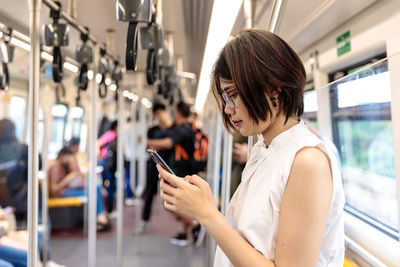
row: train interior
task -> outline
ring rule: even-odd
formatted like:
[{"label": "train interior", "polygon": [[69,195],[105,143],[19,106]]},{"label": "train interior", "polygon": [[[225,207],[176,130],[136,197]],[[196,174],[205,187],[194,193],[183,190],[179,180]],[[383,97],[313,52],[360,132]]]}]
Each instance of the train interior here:
[{"label": "train interior", "polygon": [[[336,148],[340,159],[345,197],[345,260],[343,266],[400,266],[400,64],[400,0],[308,0],[304,1],[250,0],[143,0],[139,1],[109,0],[0,0],[0,209],[14,214],[12,220],[0,220],[0,229],[17,230],[24,240],[32,264],[41,260],[44,266],[156,266],[195,267],[212,266],[216,245],[210,235],[189,237],[187,245],[171,244],[171,238],[178,233],[182,224],[174,214],[166,210],[158,193],[149,193],[146,144],[149,129],[157,123],[153,109],[159,102],[165,106],[172,121],[175,116],[175,105],[182,101],[190,105],[197,115],[196,124],[208,138],[207,167],[202,174],[213,190],[215,202],[223,214],[237,186],[245,163],[231,157],[233,143],[250,144],[250,139],[228,133],[224,128],[213,94],[209,90],[211,68],[218,53],[230,37],[247,28],[269,29],[287,41],[300,57],[306,69],[307,83],[304,89],[304,118],[324,138],[329,139]],[[82,180],[75,188],[79,188],[79,194],[63,195],[52,186],[49,177],[56,174],[55,165],[72,150],[71,145],[76,147],[74,155]],[[24,168],[25,189],[21,211],[12,202],[21,191],[11,191],[12,172]],[[115,167],[100,163],[111,151],[102,141],[115,123],[119,124],[115,136]],[[143,221],[143,210],[148,197],[153,198],[150,221]],[[126,60],[128,53],[134,53],[133,62]],[[14,149],[21,146],[25,159]],[[136,16],[138,21],[132,22],[125,16]],[[104,216],[99,218],[100,201]],[[29,230],[39,235],[29,238]],[[129,50],[129,40],[136,50]],[[41,39],[33,45],[33,37]],[[7,139],[7,133],[15,138]]]}]

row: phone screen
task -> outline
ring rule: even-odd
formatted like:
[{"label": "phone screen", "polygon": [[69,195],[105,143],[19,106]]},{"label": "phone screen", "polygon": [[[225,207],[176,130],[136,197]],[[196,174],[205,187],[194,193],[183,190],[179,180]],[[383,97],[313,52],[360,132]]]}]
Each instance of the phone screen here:
[{"label": "phone screen", "polygon": [[148,149],[147,151],[155,163],[160,165],[166,170],[172,174],[175,175],[175,174],[172,170],[161,157],[156,151],[152,149]]}]

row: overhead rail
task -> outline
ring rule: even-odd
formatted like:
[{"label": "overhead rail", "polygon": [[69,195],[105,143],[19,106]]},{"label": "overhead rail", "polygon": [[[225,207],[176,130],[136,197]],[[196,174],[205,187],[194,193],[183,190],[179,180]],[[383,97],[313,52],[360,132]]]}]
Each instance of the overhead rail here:
[{"label": "overhead rail", "polygon": [[[12,29],[10,32],[10,28],[5,25],[1,23],[0,24],[0,38],[2,38],[4,34],[5,35],[10,35],[11,38],[10,43],[11,44],[18,47],[23,49],[29,52],[31,49],[31,42],[29,37],[22,33],[16,30]],[[78,72],[78,62],[77,62],[73,59],[69,57],[64,57],[65,61],[64,62],[64,67],[68,70],[75,73]],[[53,58],[52,53],[50,48],[43,46],[41,48],[41,58],[42,58],[50,62],[52,62]]]},{"label": "overhead rail", "polygon": [[[81,25],[77,20],[72,17],[66,12],[61,10],[60,14],[62,18],[66,21],[73,27],[79,31],[80,33],[88,35],[88,39],[94,43],[94,44],[98,44],[101,48],[106,49],[105,45],[97,40],[88,30],[85,26]],[[59,11],[61,9],[60,8],[54,1],[50,0],[42,0],[42,1],[46,6],[55,11]],[[108,55],[111,56],[113,59],[112,55]]]}]

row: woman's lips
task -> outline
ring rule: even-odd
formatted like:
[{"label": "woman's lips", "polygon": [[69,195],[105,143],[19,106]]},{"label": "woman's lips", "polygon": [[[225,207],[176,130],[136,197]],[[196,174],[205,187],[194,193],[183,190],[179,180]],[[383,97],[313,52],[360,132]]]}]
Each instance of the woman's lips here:
[{"label": "woman's lips", "polygon": [[239,127],[241,125],[242,121],[243,120],[232,120],[233,124],[237,127]]}]

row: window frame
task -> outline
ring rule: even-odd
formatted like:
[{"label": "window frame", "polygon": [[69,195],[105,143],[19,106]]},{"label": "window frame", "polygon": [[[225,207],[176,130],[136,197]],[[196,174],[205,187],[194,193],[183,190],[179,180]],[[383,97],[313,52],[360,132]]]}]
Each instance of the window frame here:
[{"label": "window frame", "polygon": [[[370,119],[381,120],[392,120],[391,111],[391,102],[367,104],[341,108],[338,107],[338,93],[337,86],[341,82],[336,83],[333,85],[335,74],[342,71],[345,75],[337,80],[339,80],[353,73],[359,69],[371,63],[375,60],[382,60],[386,58],[386,53],[384,53],[364,60],[357,63],[346,68],[334,71],[328,75],[329,79],[329,86],[332,126],[332,135],[334,144],[340,149],[341,145],[339,134],[339,121],[372,120]],[[344,209],[349,213],[371,226],[382,232],[388,236],[398,241],[400,240],[400,228],[398,224],[398,230],[389,225],[352,206],[346,203]],[[385,67],[381,67],[381,72],[389,71],[389,67],[387,64]],[[342,157],[342,151],[338,149],[341,157]],[[397,207],[398,212],[400,212],[400,207]],[[396,183],[400,182],[396,178]]]}]

